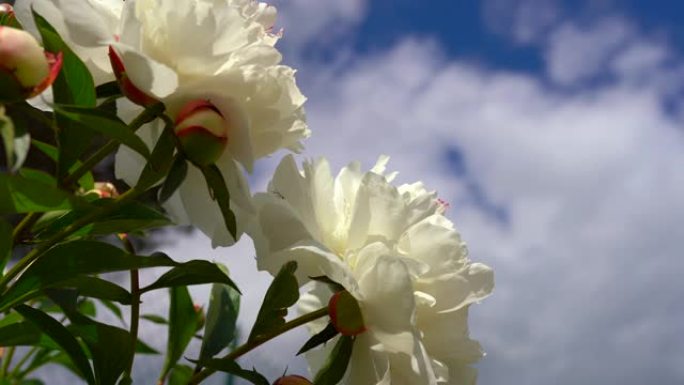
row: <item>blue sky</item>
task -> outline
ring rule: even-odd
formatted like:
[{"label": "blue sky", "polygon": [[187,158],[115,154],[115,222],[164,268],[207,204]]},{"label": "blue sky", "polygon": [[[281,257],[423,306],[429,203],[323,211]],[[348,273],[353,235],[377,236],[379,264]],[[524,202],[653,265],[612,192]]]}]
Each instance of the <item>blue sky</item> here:
[{"label": "blue sky", "polygon": [[[480,341],[488,354],[479,365],[481,385],[684,384],[684,286],[680,282],[684,267],[680,244],[684,238],[684,30],[681,17],[684,6],[680,1],[440,0],[278,0],[279,22],[285,33],[279,44],[287,62],[298,69],[298,81],[307,97],[307,116],[313,133],[301,158],[325,155],[336,169],[356,159],[369,167],[380,154],[391,155],[389,169],[399,171],[399,183],[421,180],[452,204],[447,214],[463,234],[473,259],[494,267],[497,286],[492,296],[470,310],[471,335]],[[241,323],[249,326],[270,277],[254,272],[252,244],[245,238],[236,248],[211,250],[208,239],[197,233],[180,242],[172,236],[163,248],[176,259],[202,256],[228,263],[235,278],[246,294]],[[306,337],[301,330],[277,339],[270,348],[253,353],[245,360],[275,377],[287,366],[293,371],[306,371],[303,360],[287,360]],[[255,190],[263,189],[280,155],[260,163],[252,180]],[[140,384],[157,373],[160,360],[144,359],[137,363]],[[143,325],[143,335],[152,346],[162,347],[166,336],[152,325]],[[164,311],[166,304],[163,297],[145,299],[144,312]],[[193,288],[198,303],[208,296],[207,288]]]}]

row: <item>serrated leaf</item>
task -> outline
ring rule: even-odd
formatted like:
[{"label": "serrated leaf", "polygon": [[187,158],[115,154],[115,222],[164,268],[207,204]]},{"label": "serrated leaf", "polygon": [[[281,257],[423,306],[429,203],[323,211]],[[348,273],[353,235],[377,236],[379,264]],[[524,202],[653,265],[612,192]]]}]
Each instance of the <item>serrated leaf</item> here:
[{"label": "serrated leaf", "polygon": [[211,359],[206,361],[202,361],[201,365],[215,370],[225,372],[242,378],[256,385],[270,385],[269,381],[262,375],[255,370],[246,370],[241,367],[235,361],[222,359]]},{"label": "serrated leaf", "polygon": [[221,270],[217,265],[211,262],[202,260],[193,260],[185,263],[182,263],[165,273],[156,281],[148,286],[141,289],[143,293],[160,288],[212,283],[222,283],[230,286],[239,292],[239,290],[235,284],[226,273]]},{"label": "serrated leaf", "polygon": [[177,154],[165,179],[159,192],[159,200],[161,204],[167,201],[180,186],[186,177],[188,168],[187,161],[179,154]]},{"label": "serrated leaf", "polygon": [[332,350],[326,362],[317,373],[313,381],[314,385],[337,385],[342,379],[346,371],[352,353],[354,340],[353,337],[347,336],[341,336]]},{"label": "serrated leaf", "polygon": [[167,255],[159,254],[146,257],[131,255],[116,247],[102,242],[80,240],[61,244],[49,250],[31,265],[4,294],[0,299],[0,311],[3,311],[15,304],[36,296],[43,289],[56,286],[65,281],[84,275],[151,267],[170,266],[177,265]]},{"label": "serrated leaf", "polygon": [[211,358],[217,354],[231,343],[235,337],[236,323],[239,312],[240,304],[240,294],[229,286],[222,284],[213,284],[211,292],[209,305],[206,318],[206,323],[199,358],[201,362]]},{"label": "serrated leaf", "polygon": [[299,298],[299,286],[296,278],[294,274],[297,268],[297,263],[293,261],[284,264],[274,279],[267,291],[248,340],[251,341],[276,329],[285,324],[285,318],[288,308],[296,303]]},{"label": "serrated leaf", "polygon": [[237,241],[237,224],[235,215],[230,208],[230,193],[226,185],[225,181],[221,172],[215,164],[210,166],[202,167],[200,168],[206,180],[212,198],[218,203],[226,226],[233,239]]},{"label": "serrated leaf", "polygon": [[102,134],[110,139],[115,140],[129,147],[141,155],[146,159],[150,157],[150,152],[145,143],[122,121],[116,116],[94,108],[87,108],[61,105],[53,107],[57,116],[70,123],[95,132]]},{"label": "serrated leaf", "polygon": [[53,186],[32,179],[28,179],[20,176],[0,173],[0,214],[8,214],[51,211],[58,210],[63,210],[86,206],[87,202],[81,198],[72,195]]},{"label": "serrated leaf", "polygon": [[186,286],[180,286],[170,288],[171,297],[170,301],[168,334],[167,353],[161,375],[159,379],[164,379],[172,368],[180,358],[191,340],[197,328],[199,322],[199,318],[189,293]]},{"label": "serrated leaf", "polygon": [[339,334],[339,333],[335,328],[332,323],[328,323],[326,327],[318,333],[312,336],[302,347],[297,353],[296,355],[299,355],[308,351],[316,347],[326,343],[333,338]]},{"label": "serrated leaf", "polygon": [[60,346],[61,349],[69,356],[82,377],[90,384],[95,384],[95,379],[90,364],[86,355],[76,338],[59,322],[48,315],[34,308],[24,305],[20,305],[14,309],[40,329]]},{"label": "serrated leaf", "polygon": [[155,145],[149,160],[146,164],[142,171],[136,186],[139,190],[145,190],[164,178],[168,173],[171,167],[176,146],[176,140],[172,129],[168,128],[163,130]]}]

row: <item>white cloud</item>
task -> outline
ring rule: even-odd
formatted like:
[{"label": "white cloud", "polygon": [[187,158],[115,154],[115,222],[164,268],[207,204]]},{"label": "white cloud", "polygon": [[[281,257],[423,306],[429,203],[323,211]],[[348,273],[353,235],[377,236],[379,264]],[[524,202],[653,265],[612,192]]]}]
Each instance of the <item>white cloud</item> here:
[{"label": "white cloud", "polygon": [[[314,135],[308,143],[308,155],[328,155],[338,167],[350,159],[362,159],[368,165],[381,152],[393,156],[389,168],[399,170],[403,181],[422,179],[452,203],[451,216],[466,236],[474,259],[486,261],[496,267],[498,287],[495,295],[473,310],[473,333],[491,354],[483,361],[482,383],[501,383],[512,378],[524,384],[569,383],[644,383],[658,377],[660,384],[683,379],[674,361],[650,353],[666,346],[676,358],[684,354],[681,348],[673,347],[684,312],[674,305],[684,294],[674,272],[684,269],[678,250],[684,235],[684,139],[681,122],[663,108],[663,98],[668,90],[640,82],[619,82],[570,94],[550,88],[536,77],[498,71],[487,71],[444,58],[434,44],[410,39],[385,54],[359,60],[343,74],[335,73],[335,83],[323,82],[310,95],[309,113]],[[468,174],[457,179],[443,160],[448,149],[460,150]],[[482,201],[507,210],[507,222],[502,223],[482,205]]]},{"label": "white cloud", "polygon": [[[471,311],[472,333],[490,354],[481,363],[481,384],[517,383],[529,385],[681,383],[684,379],[681,325],[684,320],[681,245],[684,232],[684,116],[667,111],[663,103],[682,87],[682,63],[663,42],[644,36],[621,19],[605,19],[584,29],[575,24],[551,25],[542,22],[539,30],[556,30],[546,42],[550,78],[565,85],[609,72],[618,80],[569,92],[547,83],[545,77],[484,69],[445,57],[439,46],[430,41],[407,39],[389,51],[362,58],[349,58],[328,64],[302,62],[299,74],[309,85],[308,112],[313,133],[305,156],[326,155],[337,168],[358,158],[368,167],[382,152],[393,157],[388,168],[400,171],[399,181],[422,180],[452,204],[448,214],[462,231],[474,258],[494,266],[498,285],[494,295]],[[241,324],[248,329],[270,277],[253,273],[252,252],[248,240],[235,248],[212,251],[204,238],[197,236],[167,248],[174,258],[211,258],[230,263],[235,279],[251,298],[245,298]],[[350,28],[361,19],[362,5],[292,2],[281,7],[293,34],[304,43],[291,44],[299,50],[326,30],[333,19]],[[301,331],[249,354],[247,360],[275,377],[287,363],[301,372],[303,361],[285,361],[305,338]],[[162,348],[165,334],[144,328],[143,337]],[[159,369],[145,359],[139,363],[141,377]],[[145,306],[164,308],[162,297],[145,301]],[[463,161],[462,166],[448,163],[450,151]],[[196,299],[206,298],[207,288],[193,291]],[[504,219],[492,213],[492,208],[505,212]],[[304,25],[314,18],[316,27]]]}]

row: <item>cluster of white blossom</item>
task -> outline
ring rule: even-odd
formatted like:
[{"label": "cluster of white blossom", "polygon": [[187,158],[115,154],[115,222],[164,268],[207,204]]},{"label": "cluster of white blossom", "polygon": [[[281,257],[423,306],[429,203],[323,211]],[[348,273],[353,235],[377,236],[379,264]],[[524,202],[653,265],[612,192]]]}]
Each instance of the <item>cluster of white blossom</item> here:
[{"label": "cluster of white blossom", "polygon": [[[45,17],[89,68],[97,85],[117,81],[126,98],[118,100],[118,115],[127,122],[149,105],[162,102],[179,138],[200,147],[188,150],[195,164],[216,164],[226,181],[237,220],[237,234],[247,233],[254,240],[259,268],[275,274],[286,261],[298,261],[297,278],[308,291],[299,300],[299,309],[305,313],[327,305],[333,293],[326,284],[309,280],[324,275],[344,288],[358,301],[365,328],[355,336],[353,353],[343,383],[351,385],[404,385],[469,384],[475,382],[475,370],[469,366],[484,355],[478,343],[469,338],[467,319],[469,305],[488,296],[493,290],[493,272],[489,267],[469,260],[466,245],[445,214],[445,206],[422,183],[394,186],[392,174],[385,174],[386,158],[382,157],[370,171],[363,172],[358,163],[351,163],[334,177],[325,158],[304,163],[301,171],[290,154],[281,161],[266,192],[252,196],[243,172],[251,172],[255,161],[282,149],[301,152],[301,141],[309,136],[303,106],[306,99],[296,86],[293,68],[280,64],[281,56],[275,46],[281,35],[274,31],[276,8],[251,0],[18,0],[14,11],[26,29],[39,39],[31,14],[32,10]],[[183,184],[163,206],[178,223],[194,225],[211,238],[213,246],[229,246],[236,241],[229,233],[199,169],[191,166]],[[138,154],[122,146],[116,156],[116,176],[135,186],[147,161]],[[152,150],[163,129],[164,121],[157,120],[142,127],[137,133]],[[313,371],[319,368],[333,344],[307,353]],[[48,64],[28,72],[38,78],[26,80],[35,88],[49,75]],[[321,320],[309,324],[312,334],[321,331],[327,323]],[[9,35],[0,30],[0,43]],[[42,57],[42,48],[29,53]]]}]

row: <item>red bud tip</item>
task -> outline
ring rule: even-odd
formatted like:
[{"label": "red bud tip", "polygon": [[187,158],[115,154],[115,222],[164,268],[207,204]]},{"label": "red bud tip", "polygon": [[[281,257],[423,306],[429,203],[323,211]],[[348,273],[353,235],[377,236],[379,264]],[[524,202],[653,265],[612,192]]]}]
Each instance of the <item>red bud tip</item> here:
[{"label": "red bud tip", "polygon": [[115,76],[119,84],[119,86],[122,92],[128,99],[137,104],[143,106],[150,106],[159,102],[157,99],[145,93],[135,86],[128,76],[126,72],[125,66],[120,56],[112,46],[109,46],[109,56],[111,65]]}]

